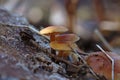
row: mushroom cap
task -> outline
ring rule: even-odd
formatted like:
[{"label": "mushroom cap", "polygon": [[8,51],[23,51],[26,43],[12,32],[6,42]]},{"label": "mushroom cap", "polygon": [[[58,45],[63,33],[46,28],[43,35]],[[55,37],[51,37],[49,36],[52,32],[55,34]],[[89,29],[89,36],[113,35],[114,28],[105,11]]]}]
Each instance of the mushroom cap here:
[{"label": "mushroom cap", "polygon": [[65,42],[61,41],[54,41],[50,43],[50,45],[53,49],[58,50],[71,51],[71,48],[77,48],[77,45],[76,44],[69,41],[63,41]]},{"label": "mushroom cap", "polygon": [[62,33],[67,31],[69,30],[65,27],[59,26],[49,26],[43,29],[38,33],[46,35],[48,34],[55,33]]},{"label": "mushroom cap", "polygon": [[[91,53],[86,59],[87,62],[93,70],[95,72],[101,75],[103,75],[109,80],[111,80],[111,76],[112,68],[111,62],[108,58],[108,56],[107,58],[103,52],[93,52],[95,53]],[[120,73],[120,56],[114,53],[108,52],[109,55],[114,59],[115,63],[115,68],[114,66],[115,70],[115,80],[119,79],[117,78],[119,73]]]},{"label": "mushroom cap", "polygon": [[79,40],[80,39],[77,35],[73,34],[63,34],[59,35],[56,35],[55,40],[58,41],[70,41],[75,42]]}]

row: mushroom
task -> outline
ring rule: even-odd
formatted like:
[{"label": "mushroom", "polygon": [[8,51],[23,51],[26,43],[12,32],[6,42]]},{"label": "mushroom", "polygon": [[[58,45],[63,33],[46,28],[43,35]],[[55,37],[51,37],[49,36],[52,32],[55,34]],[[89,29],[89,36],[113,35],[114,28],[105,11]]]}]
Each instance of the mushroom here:
[{"label": "mushroom", "polygon": [[57,26],[49,26],[45,28],[40,31],[39,33],[43,35],[49,35],[50,37],[50,41],[52,41],[50,42],[55,41],[55,35],[58,34],[63,33],[69,30],[65,27]]},{"label": "mushroom", "polygon": [[[69,41],[74,43],[75,42],[79,40],[81,38],[79,37],[75,34],[69,33],[71,34],[64,34],[56,35],[55,40],[58,41],[64,41],[62,42],[66,41]],[[79,49],[77,45],[76,46],[76,50],[81,53],[83,53],[83,51]]]},{"label": "mushroom", "polygon": [[70,55],[71,50],[72,52],[71,46],[73,48],[77,48],[77,45],[76,44],[69,41],[63,41],[65,42],[61,41],[54,41],[50,43],[50,45],[54,50],[58,50],[59,51],[58,56],[61,57],[65,57],[65,58]]},{"label": "mushroom", "polygon": [[[103,52],[93,52],[95,53],[91,53],[86,59],[87,63],[92,67],[93,71],[94,71],[100,75],[104,75],[108,80],[111,80],[111,75],[112,69],[111,62],[108,58],[108,57],[105,56]],[[115,69],[114,72],[115,78],[114,76],[115,80],[118,80],[119,79],[120,69],[120,56],[114,53],[110,52],[109,51],[109,55],[115,60],[115,64],[114,69]]]},{"label": "mushroom", "polygon": [[[49,35],[50,37],[50,42],[55,41],[55,35],[58,34],[68,31],[69,30],[65,27],[57,26],[49,26],[46,28],[42,29],[39,33],[43,35]],[[51,48],[51,53],[55,54],[55,50],[52,50]]]},{"label": "mushroom", "polygon": [[58,41],[70,41],[75,42],[79,40],[80,39],[77,35],[73,34],[59,34],[61,35],[56,35],[55,40]]}]

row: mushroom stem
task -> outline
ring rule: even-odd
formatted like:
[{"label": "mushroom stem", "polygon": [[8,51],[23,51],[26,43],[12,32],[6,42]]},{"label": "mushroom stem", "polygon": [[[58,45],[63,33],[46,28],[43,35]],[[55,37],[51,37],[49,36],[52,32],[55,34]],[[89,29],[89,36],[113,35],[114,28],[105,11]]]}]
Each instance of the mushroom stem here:
[{"label": "mushroom stem", "polygon": [[60,52],[59,50],[58,57],[60,57],[64,59],[70,60],[70,62],[74,62],[76,59],[77,61],[76,57],[74,61],[73,57],[69,54],[71,54],[71,51],[65,51],[61,50]]},{"label": "mushroom stem", "polygon": [[65,58],[69,55],[70,51],[65,51],[61,50],[60,52],[59,50],[58,56],[61,57],[65,57]]},{"label": "mushroom stem", "polygon": [[104,44],[105,47],[110,51],[114,51],[114,50],[110,44],[109,46],[109,44],[106,40],[102,35],[98,29],[97,30],[96,28],[95,33]]},{"label": "mushroom stem", "polygon": [[[50,42],[55,41],[55,34],[51,34],[50,37]],[[51,54],[52,52],[55,56],[56,55],[56,51],[55,50],[51,48]]]},{"label": "mushroom stem", "polygon": [[55,41],[55,34],[51,34],[50,37],[50,42]]}]

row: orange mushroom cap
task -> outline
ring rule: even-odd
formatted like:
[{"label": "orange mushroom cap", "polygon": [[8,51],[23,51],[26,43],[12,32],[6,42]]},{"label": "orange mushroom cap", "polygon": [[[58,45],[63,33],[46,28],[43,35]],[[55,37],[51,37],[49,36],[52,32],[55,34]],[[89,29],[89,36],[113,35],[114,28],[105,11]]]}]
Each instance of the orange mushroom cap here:
[{"label": "orange mushroom cap", "polygon": [[63,41],[65,42],[61,41],[54,41],[50,43],[50,45],[53,49],[58,50],[71,51],[71,46],[73,48],[77,48],[77,45],[76,44],[69,41]]},{"label": "orange mushroom cap", "polygon": [[69,30],[65,27],[59,26],[51,26],[47,27],[41,30],[39,33],[44,35],[48,35],[52,33],[62,33],[67,31]]},{"label": "orange mushroom cap", "polygon": [[58,41],[70,41],[75,42],[79,40],[80,39],[77,35],[73,34],[63,34],[59,35],[56,35],[55,40]]},{"label": "orange mushroom cap", "polygon": [[[112,80],[111,79],[112,65],[110,60],[109,60],[107,56],[106,58],[106,55],[102,52],[93,52],[95,53],[91,53],[86,59],[87,63],[92,67],[93,71],[94,71],[99,74],[102,75],[104,75],[108,80]],[[118,79],[120,72],[120,56],[114,53],[108,52],[108,53],[115,61],[115,68],[114,66],[115,70],[115,80],[119,80]]]}]

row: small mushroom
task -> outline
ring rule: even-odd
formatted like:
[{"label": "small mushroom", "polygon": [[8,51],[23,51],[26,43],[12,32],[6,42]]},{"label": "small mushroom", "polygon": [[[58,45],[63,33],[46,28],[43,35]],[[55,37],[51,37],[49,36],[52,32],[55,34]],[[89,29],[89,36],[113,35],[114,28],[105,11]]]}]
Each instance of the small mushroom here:
[{"label": "small mushroom", "polygon": [[[49,35],[50,37],[50,42],[55,41],[55,35],[58,34],[63,33],[69,30],[65,27],[57,26],[50,26],[48,27],[47,27],[41,30],[39,33],[43,35]],[[56,54],[55,51],[56,50],[51,49],[51,53]]]},{"label": "small mushroom", "polygon": [[71,51],[72,51],[71,46],[73,48],[77,48],[77,45],[76,44],[69,41],[63,41],[65,42],[61,41],[54,41],[50,43],[50,45],[54,50],[58,50],[59,51],[58,56],[61,57],[65,57],[69,56]]},{"label": "small mushroom", "polygon": [[[105,57],[107,56],[102,52],[93,52],[95,53],[91,53],[86,59],[87,63],[90,65],[93,70],[94,71],[100,75],[104,75],[108,80],[111,80],[111,74],[112,70],[111,61],[107,58],[109,57]],[[114,74],[115,76],[115,80],[119,80],[118,79],[120,72],[120,56],[114,53],[110,52],[107,53],[115,60],[115,64],[114,68],[115,68]]]},{"label": "small mushroom", "polygon": [[73,34],[59,34],[61,35],[56,35],[55,40],[58,41],[70,41],[75,42],[79,40],[80,39],[77,35]]},{"label": "small mushroom", "polygon": [[69,30],[65,27],[57,26],[50,26],[48,27],[47,27],[41,30],[39,33],[43,35],[49,35],[50,37],[50,41],[52,41],[50,42],[55,41],[55,35],[58,34],[63,33]]},{"label": "small mushroom", "polygon": [[[62,42],[67,41],[69,41],[74,43],[75,42],[79,40],[81,38],[79,37],[75,34],[71,34],[73,33],[69,34],[64,34],[56,35],[55,40],[58,41],[64,41]],[[83,51],[79,49],[77,45],[75,46],[77,46],[76,50],[81,53],[83,53]]]}]

